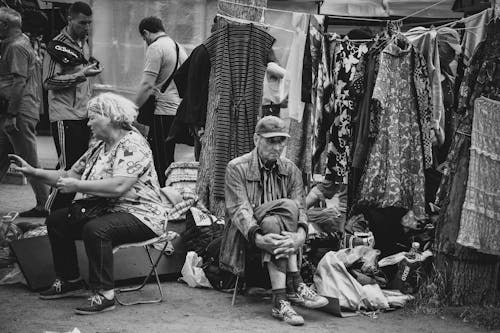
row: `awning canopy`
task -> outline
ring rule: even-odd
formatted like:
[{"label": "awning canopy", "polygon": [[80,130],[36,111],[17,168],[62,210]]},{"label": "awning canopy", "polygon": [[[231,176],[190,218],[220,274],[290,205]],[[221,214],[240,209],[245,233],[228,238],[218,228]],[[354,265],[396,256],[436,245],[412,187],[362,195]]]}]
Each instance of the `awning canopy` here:
[{"label": "awning canopy", "polygon": [[437,5],[437,0],[325,0],[321,7],[321,14],[330,15],[352,17],[369,17],[373,18],[396,17],[405,17],[430,6],[436,5],[420,13],[414,17],[421,18],[426,18],[433,19],[444,18],[448,19],[456,18],[460,18],[462,14],[451,11],[455,0],[447,0]]}]

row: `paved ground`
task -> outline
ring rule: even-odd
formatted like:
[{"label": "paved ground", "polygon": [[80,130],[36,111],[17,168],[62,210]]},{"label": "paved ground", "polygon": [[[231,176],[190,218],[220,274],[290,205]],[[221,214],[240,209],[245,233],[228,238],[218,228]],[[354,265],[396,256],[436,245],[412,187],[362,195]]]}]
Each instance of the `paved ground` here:
[{"label": "paved ground", "polygon": [[[390,332],[411,332],[420,333],[443,332],[482,332],[472,328],[466,327],[459,321],[449,318],[428,317],[409,314],[402,310],[378,315],[376,319],[361,316],[350,318],[337,318],[325,313],[310,310],[298,309],[307,322],[302,328],[293,328],[270,317],[270,302],[238,296],[236,306],[232,308],[230,295],[210,290],[193,289],[177,282],[167,282],[162,285],[167,297],[164,303],[152,305],[140,305],[128,307],[118,306],[114,311],[92,316],[80,316],[73,313],[73,308],[82,304],[85,299],[72,299],[48,301],[39,300],[36,295],[19,286],[0,287],[0,331],[5,333],[10,332],[21,332],[25,333],[50,331],[67,332],[76,327],[82,332],[145,332],[149,333],[162,332],[353,332],[371,332],[375,333]],[[150,285],[147,292],[152,290]]]},{"label": "paved ground", "polygon": [[[210,290],[192,289],[177,282],[166,282],[162,284],[167,296],[165,303],[153,305],[143,305],[128,307],[117,306],[115,311],[90,317],[74,315],[72,309],[86,301],[82,298],[51,301],[38,300],[36,293],[30,291],[22,285],[0,286],[0,333],[15,332],[27,333],[36,332],[67,332],[76,327],[83,333],[94,332],[203,332],[368,332],[482,332],[454,318],[433,316],[416,315],[408,311],[402,310],[378,315],[376,319],[363,316],[348,318],[337,318],[325,313],[300,309],[306,321],[304,328],[292,328],[271,318],[269,301],[257,300],[238,295],[236,307],[231,307],[230,295]],[[20,211],[31,208],[34,204],[34,197],[28,185],[23,186],[0,184],[0,214],[13,210]],[[55,151],[52,146],[50,138],[40,138],[42,166],[51,167],[55,166]],[[184,146],[179,151],[180,159],[191,159],[192,153],[190,149]],[[150,293],[153,287],[149,284],[145,293]],[[43,223],[43,219],[33,219],[34,222]]]}]

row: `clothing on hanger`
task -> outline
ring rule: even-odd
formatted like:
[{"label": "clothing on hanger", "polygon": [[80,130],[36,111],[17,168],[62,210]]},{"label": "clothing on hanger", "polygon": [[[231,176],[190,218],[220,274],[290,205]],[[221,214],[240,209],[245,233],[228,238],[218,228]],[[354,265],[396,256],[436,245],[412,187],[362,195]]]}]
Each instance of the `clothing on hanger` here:
[{"label": "clothing on hanger", "polygon": [[209,55],[211,65],[214,70],[216,85],[219,95],[219,100],[216,112],[215,135],[215,154],[212,192],[217,197],[224,197],[225,171],[228,161],[249,152],[254,148],[253,133],[260,110],[262,99],[262,85],[267,64],[272,60],[272,46],[275,39],[265,31],[253,24],[239,24],[227,23],[212,34],[204,43]]}]

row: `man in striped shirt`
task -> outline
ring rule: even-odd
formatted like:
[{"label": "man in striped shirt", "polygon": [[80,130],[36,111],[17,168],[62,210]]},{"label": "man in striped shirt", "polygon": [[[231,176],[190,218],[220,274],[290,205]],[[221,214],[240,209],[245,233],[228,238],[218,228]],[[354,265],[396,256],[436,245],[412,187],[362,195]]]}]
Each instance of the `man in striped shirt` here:
[{"label": "man in striped shirt", "polygon": [[[87,123],[88,119],[86,105],[91,96],[91,86],[88,78],[98,75],[102,71],[96,63],[89,64],[90,53],[87,40],[92,20],[92,11],[89,5],[83,2],[76,2],[69,7],[68,25],[52,41],[48,47],[55,52],[47,52],[44,59],[43,74],[43,85],[48,90],[49,110],[49,118],[57,152],[59,157],[58,168],[69,170],[82,154],[87,150],[90,137],[90,133]],[[49,211],[69,206],[74,198],[74,194],[62,194],[53,189],[46,206]],[[60,57],[55,56],[58,51],[62,56]]]}]

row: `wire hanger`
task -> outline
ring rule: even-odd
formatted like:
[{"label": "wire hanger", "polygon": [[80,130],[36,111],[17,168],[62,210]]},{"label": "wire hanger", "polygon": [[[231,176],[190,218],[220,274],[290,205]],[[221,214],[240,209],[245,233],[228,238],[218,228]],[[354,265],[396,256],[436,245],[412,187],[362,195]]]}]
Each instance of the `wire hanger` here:
[{"label": "wire hanger", "polygon": [[287,32],[291,33],[295,33],[295,31],[280,27],[271,25],[264,23],[262,23],[262,19],[261,17],[260,22],[253,21],[246,19],[239,18],[224,12],[225,11],[220,11],[223,13],[217,13],[216,16],[231,21],[243,24],[253,24],[257,26],[261,27],[267,30],[270,28],[277,29]]}]

